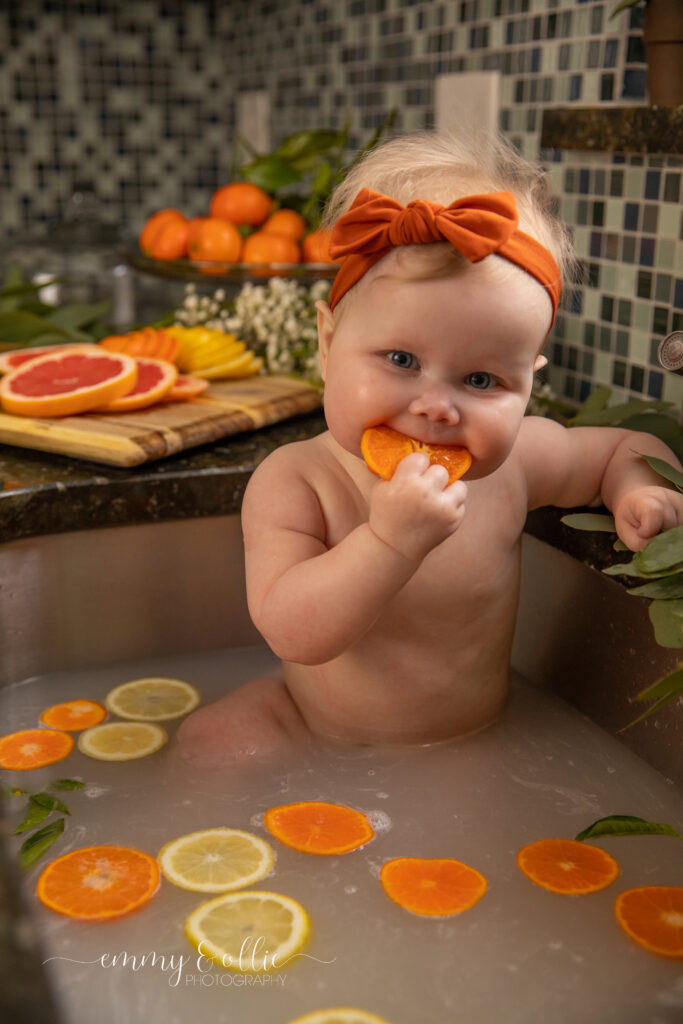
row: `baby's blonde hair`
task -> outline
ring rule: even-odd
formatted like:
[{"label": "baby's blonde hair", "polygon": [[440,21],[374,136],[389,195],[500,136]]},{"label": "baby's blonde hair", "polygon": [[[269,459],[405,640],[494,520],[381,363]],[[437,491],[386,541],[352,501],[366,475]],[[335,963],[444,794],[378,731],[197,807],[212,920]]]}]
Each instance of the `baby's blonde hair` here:
[{"label": "baby's blonde hair", "polygon": [[[366,187],[389,196],[404,205],[418,198],[446,205],[466,195],[496,191],[509,191],[514,195],[518,209],[520,229],[532,236],[549,250],[559,266],[564,286],[576,276],[576,260],[568,230],[557,215],[547,176],[543,169],[528,162],[500,135],[482,131],[443,135],[425,131],[400,136],[369,151],[354,165],[330,197],[323,220],[323,226],[329,228],[348,210],[359,191]],[[420,251],[426,274],[438,276],[451,272],[464,260],[449,244],[434,245],[410,247]]]}]

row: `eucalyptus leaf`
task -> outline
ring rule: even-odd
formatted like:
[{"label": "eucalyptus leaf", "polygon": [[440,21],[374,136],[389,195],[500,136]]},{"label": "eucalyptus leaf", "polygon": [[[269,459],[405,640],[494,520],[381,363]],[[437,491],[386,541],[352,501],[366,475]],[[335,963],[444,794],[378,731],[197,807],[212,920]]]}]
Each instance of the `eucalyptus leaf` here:
[{"label": "eucalyptus leaf", "polygon": [[680,425],[673,417],[664,413],[646,413],[628,417],[620,422],[619,428],[639,432],[645,432],[655,436],[676,452],[683,436]]},{"label": "eucalyptus leaf", "polygon": [[672,698],[671,696],[664,696],[657,701],[649,708],[627,725],[616,731],[623,732],[633,727],[647,718],[653,715],[662,707],[669,703]]},{"label": "eucalyptus leaf", "polygon": [[635,816],[625,815],[612,815],[597,820],[575,837],[579,842],[587,839],[609,836],[644,835],[658,834],[672,836],[678,838],[683,838],[672,826],[666,824],[654,823]]},{"label": "eucalyptus leaf", "polygon": [[112,303],[108,301],[94,303],[65,305],[51,313],[47,318],[53,324],[70,331],[84,327],[103,317],[108,311]]},{"label": "eucalyptus leaf", "polygon": [[661,400],[633,400],[626,403],[585,413],[580,410],[569,422],[568,426],[583,426],[620,425],[629,418],[641,413],[653,414],[671,408],[674,403]]},{"label": "eucalyptus leaf", "polygon": [[589,531],[595,531],[612,533],[616,532],[614,517],[602,514],[586,513],[572,513],[562,517],[561,522],[575,529]]},{"label": "eucalyptus leaf", "polygon": [[659,700],[663,698],[670,699],[683,691],[683,662],[681,662],[676,670],[668,674],[638,693],[634,699],[639,702],[651,700]]},{"label": "eucalyptus leaf", "polygon": [[62,334],[62,340],[67,333],[44,318],[18,310],[16,311],[0,312],[0,341],[18,346],[49,333],[55,333]]},{"label": "eucalyptus leaf", "polygon": [[289,163],[275,156],[258,157],[251,163],[241,167],[242,174],[245,180],[257,185],[270,193],[301,180],[301,175],[292,169]]},{"label": "eucalyptus leaf", "polygon": [[683,648],[683,599],[675,599],[673,600],[653,600],[650,605],[648,611],[650,619],[654,628],[655,638],[659,645],[670,648]]},{"label": "eucalyptus leaf", "polygon": [[38,283],[28,283],[21,281],[11,285],[4,285],[0,290],[0,297],[17,297],[21,299],[26,296],[36,297],[42,289],[60,281],[60,277],[56,276],[54,278]]},{"label": "eucalyptus leaf", "polygon": [[[625,576],[652,580],[652,578],[667,575],[666,573],[649,574],[644,572],[641,567],[638,553],[630,562],[624,563],[617,563],[602,570],[605,575],[612,576]],[[671,570],[669,574],[673,574],[677,570]]]},{"label": "eucalyptus leaf", "polygon": [[677,572],[670,576],[663,577],[630,589],[629,588],[628,593],[639,597],[655,599],[656,598],[668,600],[678,598],[683,598],[683,572]]},{"label": "eucalyptus leaf", "polygon": [[604,385],[599,385],[590,393],[581,406],[578,415],[590,414],[596,412],[605,408],[612,394],[612,389]]},{"label": "eucalyptus leaf", "polygon": [[640,453],[636,453],[647,462],[650,467],[662,477],[670,482],[674,483],[679,491],[683,491],[683,473],[675,467],[661,459]]},{"label": "eucalyptus leaf", "polygon": [[23,868],[28,868],[47,851],[64,831],[65,819],[59,818],[25,840],[20,849],[20,863]]},{"label": "eucalyptus leaf", "polygon": [[8,267],[2,289],[2,291],[9,290],[13,288],[21,286],[24,282],[24,277],[23,272],[20,266],[16,264],[13,264]]},{"label": "eucalyptus leaf", "polygon": [[679,566],[683,566],[683,524],[663,532],[654,537],[639,554],[639,563],[644,573],[653,574]]},{"label": "eucalyptus leaf", "polygon": [[340,145],[341,140],[340,133],[336,131],[321,129],[295,132],[278,145],[274,151],[274,155],[287,162],[293,162],[307,157],[325,155],[331,149]]},{"label": "eucalyptus leaf", "polygon": [[62,779],[58,779],[49,784],[49,788],[59,791],[67,791],[85,788],[85,783],[81,780],[69,778],[64,778]]},{"label": "eucalyptus leaf", "polygon": [[27,795],[26,791],[16,787],[2,786],[1,790],[3,794],[6,798],[10,798],[14,797]]}]

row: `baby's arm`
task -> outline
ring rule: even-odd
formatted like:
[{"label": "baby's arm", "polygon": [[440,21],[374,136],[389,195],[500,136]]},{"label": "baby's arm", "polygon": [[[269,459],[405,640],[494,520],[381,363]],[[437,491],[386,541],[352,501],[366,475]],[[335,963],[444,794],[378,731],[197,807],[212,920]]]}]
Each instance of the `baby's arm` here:
[{"label": "baby's arm", "polygon": [[463,517],[466,487],[461,481],[447,487],[448,472],[442,467],[429,465],[428,457],[417,452],[403,460],[391,481],[377,481],[371,493],[369,521],[359,525],[332,547],[327,543],[328,530],[312,477],[284,447],[269,457],[253,475],[245,495],[242,517],[245,546],[248,602],[253,621],[276,654],[285,660],[306,664],[320,664],[337,656],[367,633],[385,605],[413,575],[427,552],[456,530]]},{"label": "baby's arm", "polygon": [[547,503],[566,508],[603,502],[613,513],[619,538],[633,551],[641,550],[659,532],[683,523],[683,494],[668,486],[638,455],[643,454],[660,458],[675,466],[681,465],[666,444],[649,434],[614,428],[564,428],[546,419],[527,417],[520,434],[522,456],[527,472],[530,509]]}]

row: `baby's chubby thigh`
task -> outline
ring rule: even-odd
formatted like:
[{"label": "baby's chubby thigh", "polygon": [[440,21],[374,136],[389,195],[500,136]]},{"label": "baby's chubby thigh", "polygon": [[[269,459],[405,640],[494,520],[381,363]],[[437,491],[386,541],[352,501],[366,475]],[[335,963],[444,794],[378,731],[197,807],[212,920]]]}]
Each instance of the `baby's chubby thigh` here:
[{"label": "baby's chubby thigh", "polygon": [[284,682],[274,677],[259,677],[236,689],[214,703],[201,707],[186,718],[179,728],[176,739],[177,752],[184,761],[194,766],[210,768],[248,761],[266,761],[301,747],[311,739],[311,735]]}]

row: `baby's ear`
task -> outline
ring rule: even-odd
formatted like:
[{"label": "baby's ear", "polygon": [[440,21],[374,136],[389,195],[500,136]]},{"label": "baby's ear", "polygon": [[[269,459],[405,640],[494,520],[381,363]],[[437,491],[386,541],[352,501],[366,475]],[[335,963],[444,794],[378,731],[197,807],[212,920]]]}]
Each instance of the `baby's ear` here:
[{"label": "baby's ear", "polygon": [[537,372],[543,368],[549,363],[546,357],[542,355],[538,355],[534,363],[533,370],[535,372]]},{"label": "baby's ear", "polygon": [[327,358],[332,339],[334,328],[334,319],[332,311],[327,302],[320,300],[315,303],[317,314],[317,325],[321,372],[322,379],[325,380]]}]

